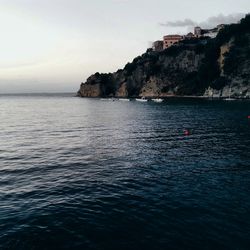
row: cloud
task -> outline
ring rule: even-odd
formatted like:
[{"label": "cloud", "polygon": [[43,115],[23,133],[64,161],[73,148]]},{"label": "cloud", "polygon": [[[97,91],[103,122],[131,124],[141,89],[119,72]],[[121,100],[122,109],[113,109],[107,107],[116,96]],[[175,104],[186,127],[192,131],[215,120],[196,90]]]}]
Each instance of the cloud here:
[{"label": "cloud", "polygon": [[214,27],[219,24],[227,24],[236,23],[240,21],[245,15],[246,14],[240,13],[233,13],[235,14],[226,15],[220,14],[216,16],[209,17],[206,21],[199,24],[201,26],[206,28],[210,28]]},{"label": "cloud", "polygon": [[236,23],[242,18],[246,15],[242,13],[233,13],[235,14],[226,15],[220,14],[216,16],[212,16],[210,17],[206,20],[202,22],[197,22],[191,19],[185,18],[187,19],[181,20],[172,21],[168,21],[165,23],[160,23],[160,26],[173,27],[187,27],[200,26],[204,28],[212,28],[219,24],[227,24]]},{"label": "cloud", "polygon": [[195,26],[196,24],[193,20],[189,19],[183,19],[185,20],[169,21],[165,23],[160,23],[161,26],[178,27],[184,27],[191,26]]}]

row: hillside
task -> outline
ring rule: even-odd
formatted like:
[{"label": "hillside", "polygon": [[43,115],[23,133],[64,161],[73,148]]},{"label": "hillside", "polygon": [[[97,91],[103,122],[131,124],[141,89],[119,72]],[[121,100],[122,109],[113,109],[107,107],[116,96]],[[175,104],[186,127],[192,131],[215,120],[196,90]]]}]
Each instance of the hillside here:
[{"label": "hillside", "polygon": [[182,41],[178,44],[159,52],[149,50],[129,63],[122,69],[114,73],[104,74],[96,73],[88,78],[86,82],[81,84],[78,95],[82,97],[105,97],[109,96],[124,97],[147,96],[145,97],[177,95],[208,96],[225,97],[229,95],[230,88],[232,96],[245,98],[250,96],[250,15],[247,15],[240,23],[228,25],[223,28],[219,33],[215,39],[200,39],[196,38]]}]

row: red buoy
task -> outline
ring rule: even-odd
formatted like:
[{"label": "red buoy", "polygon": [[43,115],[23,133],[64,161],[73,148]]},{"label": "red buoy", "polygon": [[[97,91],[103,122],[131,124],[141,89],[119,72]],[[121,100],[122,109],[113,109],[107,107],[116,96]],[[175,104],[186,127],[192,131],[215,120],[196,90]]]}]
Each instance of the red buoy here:
[{"label": "red buoy", "polygon": [[248,119],[250,119],[250,115],[249,114]]},{"label": "red buoy", "polygon": [[190,131],[186,129],[184,131],[184,135],[186,135],[186,136],[190,135]]}]

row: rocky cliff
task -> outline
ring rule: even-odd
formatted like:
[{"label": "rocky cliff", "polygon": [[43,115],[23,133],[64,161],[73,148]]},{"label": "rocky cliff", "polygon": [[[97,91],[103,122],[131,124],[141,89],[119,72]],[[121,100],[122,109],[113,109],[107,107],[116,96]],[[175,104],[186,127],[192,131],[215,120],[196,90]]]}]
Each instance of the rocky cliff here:
[{"label": "rocky cliff", "polygon": [[158,52],[149,50],[144,54],[136,58],[122,69],[114,73],[104,74],[96,73],[88,78],[86,82],[81,84],[78,95],[82,97],[105,97],[109,96],[122,97],[127,97],[144,96],[148,97],[159,96],[163,97],[171,95],[191,95],[204,96],[225,97],[229,95],[237,97],[250,97],[250,17],[248,14],[240,23],[229,25],[222,29],[215,39],[201,38],[203,39],[192,39],[186,40],[163,51]]}]

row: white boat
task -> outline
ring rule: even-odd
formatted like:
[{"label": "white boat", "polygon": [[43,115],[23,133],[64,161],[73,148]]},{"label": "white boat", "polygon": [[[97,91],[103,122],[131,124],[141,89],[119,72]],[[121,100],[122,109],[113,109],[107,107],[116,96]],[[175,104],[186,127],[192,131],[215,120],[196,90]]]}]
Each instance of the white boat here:
[{"label": "white boat", "polygon": [[223,100],[228,101],[235,101],[237,99],[233,98],[229,97],[230,98],[226,98]]},{"label": "white boat", "polygon": [[162,103],[164,100],[161,98],[155,98],[153,99],[152,100],[152,101],[158,103]]},{"label": "white boat", "polygon": [[149,100],[144,97],[140,98],[136,98],[136,101],[143,102],[149,102],[147,101]]},{"label": "white boat", "polygon": [[111,97],[113,98],[108,98],[108,101],[116,101],[118,99]]},{"label": "white boat", "polygon": [[99,100],[104,101],[116,101],[118,99],[114,98],[102,98]]},{"label": "white boat", "polygon": [[122,101],[126,101],[127,102],[131,100],[127,98],[120,98],[117,100]]}]

